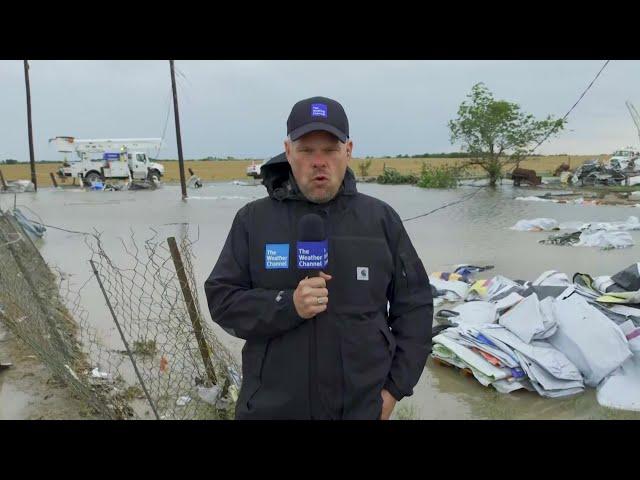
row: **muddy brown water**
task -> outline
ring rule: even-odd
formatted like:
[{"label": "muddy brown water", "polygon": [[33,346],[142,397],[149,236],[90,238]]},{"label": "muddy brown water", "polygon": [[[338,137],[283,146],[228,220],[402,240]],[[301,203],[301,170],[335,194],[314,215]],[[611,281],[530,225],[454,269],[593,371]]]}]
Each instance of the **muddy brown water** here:
[{"label": "muddy brown water", "polygon": [[[450,271],[455,264],[495,265],[494,270],[476,275],[481,278],[500,274],[515,279],[533,280],[543,271],[553,269],[567,273],[571,277],[576,271],[596,275],[612,274],[637,261],[639,245],[621,250],[605,251],[589,248],[539,245],[538,241],[550,234],[512,231],[508,228],[523,218],[549,217],[560,221],[622,221],[632,215],[640,216],[640,208],[625,206],[591,206],[517,201],[514,197],[540,194],[535,190],[504,185],[496,190],[483,189],[466,201],[404,224],[428,272]],[[236,211],[248,202],[267,195],[263,186],[241,186],[226,182],[207,184],[203,189],[189,190],[189,199],[183,202],[178,185],[166,185],[155,191],[115,192],[89,192],[48,189],[17,195],[17,205],[26,207],[22,212],[32,219],[37,214],[44,223],[72,230],[102,232],[106,250],[125,265],[120,238],[127,239],[133,227],[139,240],[150,237],[152,227],[165,236],[179,234],[183,226],[170,224],[189,223],[189,231],[195,236],[199,228],[199,239],[194,246],[196,277],[199,287],[198,293],[203,311],[207,312],[202,285],[217,259]],[[435,365],[430,358],[413,395],[400,402],[395,414],[405,417],[424,419],[475,419],[508,418],[527,419],[640,418],[640,414],[604,409],[597,404],[594,389],[589,388],[582,394],[562,399],[545,399],[532,392],[519,391],[508,394],[500,394],[451,368]],[[50,228],[44,239],[37,242],[45,259],[71,275],[76,288],[89,281],[82,291],[83,306],[89,311],[89,321],[98,328],[102,336],[119,348],[116,331],[88,264],[90,253],[82,236]],[[428,190],[410,186],[358,184],[359,190],[387,202],[404,218],[413,217],[474,192],[476,187],[462,187],[456,190]],[[215,330],[238,357],[243,341],[232,337],[214,326]],[[0,195],[0,207],[6,209],[13,205],[13,195]],[[631,232],[636,244],[640,244],[640,232]]]}]

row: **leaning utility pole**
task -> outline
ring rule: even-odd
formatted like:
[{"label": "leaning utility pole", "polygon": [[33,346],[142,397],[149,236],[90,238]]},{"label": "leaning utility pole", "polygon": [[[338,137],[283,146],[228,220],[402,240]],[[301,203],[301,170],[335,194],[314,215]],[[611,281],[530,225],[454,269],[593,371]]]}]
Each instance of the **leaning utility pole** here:
[{"label": "leaning utility pole", "polygon": [[177,145],[179,161],[179,166],[182,195],[183,200],[187,198],[184,168],[184,162],[182,148],[179,117],[179,113],[177,95],[174,66],[174,61],[170,59],[170,66],[172,86],[173,96],[174,110],[176,133]]},{"label": "leaning utility pole", "polygon": [[25,83],[26,85],[27,112],[28,124],[28,133],[29,141],[30,157],[31,179],[34,185],[35,192],[37,190],[37,179],[36,175],[34,154],[32,129],[31,106],[30,84],[29,77],[29,68],[28,61],[24,60]]}]

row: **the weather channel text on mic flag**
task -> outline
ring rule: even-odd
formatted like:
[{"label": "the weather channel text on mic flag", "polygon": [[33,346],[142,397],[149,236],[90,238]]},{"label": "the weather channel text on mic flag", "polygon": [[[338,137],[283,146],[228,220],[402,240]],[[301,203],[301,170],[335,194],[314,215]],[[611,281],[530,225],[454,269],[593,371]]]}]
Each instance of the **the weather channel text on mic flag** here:
[{"label": "the weather channel text on mic flag", "polygon": [[328,263],[328,240],[316,242],[305,242],[299,241],[296,246],[297,266],[298,269],[324,269]]}]

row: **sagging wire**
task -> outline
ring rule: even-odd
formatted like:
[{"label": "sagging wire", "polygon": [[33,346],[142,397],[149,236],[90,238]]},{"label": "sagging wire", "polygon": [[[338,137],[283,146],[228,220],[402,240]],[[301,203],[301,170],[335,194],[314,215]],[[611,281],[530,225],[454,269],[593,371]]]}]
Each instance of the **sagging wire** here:
[{"label": "sagging wire", "polygon": [[[562,121],[564,121],[580,102],[586,94],[591,88],[600,75],[610,62],[610,60],[606,60],[601,68],[593,79],[582,93],[578,99],[570,109],[566,113],[562,118]],[[542,143],[544,143],[555,130],[553,129],[526,155],[530,156]]]},{"label": "sagging wire", "polygon": [[[167,113],[165,119],[164,125],[161,136],[161,141],[164,141],[165,136],[169,118],[171,112],[172,104],[171,98],[172,94],[172,91],[170,90],[167,96]],[[161,146],[160,144],[156,152],[156,160],[158,157]]]},{"label": "sagging wire", "polygon": [[403,222],[405,222],[426,216],[443,209],[463,202],[471,198],[487,186],[478,186],[476,191],[472,192],[473,193],[467,195],[456,201],[443,205],[423,214],[418,215],[413,217],[402,219]]},{"label": "sagging wire", "polygon": [[[591,88],[604,70],[611,61],[607,59],[593,79],[582,93],[574,104],[565,114],[562,118],[563,122],[567,118],[580,102]],[[457,201],[449,203],[423,214],[405,219],[402,220],[403,222],[408,221],[426,216],[430,214],[448,207],[454,205],[461,203],[471,198],[485,186],[478,188],[478,190],[470,194]],[[539,146],[543,143],[554,133],[555,129],[551,129],[549,132],[532,150],[528,152],[526,156],[532,155]]]},{"label": "sagging wire", "polygon": [[[96,235],[91,233],[86,232],[69,230],[61,227],[40,223],[42,226],[62,231],[73,234],[78,234],[90,236],[94,237]],[[39,223],[34,220],[24,217],[29,221],[35,223]]]},{"label": "sagging wire", "polygon": [[[190,81],[185,75],[178,67],[174,65],[174,69],[176,73],[176,83],[179,88],[180,86],[180,98],[184,97],[187,103],[191,105],[192,103],[186,84],[188,83],[191,89],[192,85]],[[182,78],[186,83],[181,81]]]}]

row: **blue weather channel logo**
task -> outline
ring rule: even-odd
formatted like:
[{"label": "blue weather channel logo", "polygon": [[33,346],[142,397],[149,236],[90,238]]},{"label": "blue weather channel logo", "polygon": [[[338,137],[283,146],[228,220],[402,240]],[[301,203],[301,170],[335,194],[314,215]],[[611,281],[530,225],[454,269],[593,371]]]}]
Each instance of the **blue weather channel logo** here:
[{"label": "blue weather channel logo", "polygon": [[289,244],[265,244],[265,269],[289,269]]},{"label": "blue weather channel logo", "polygon": [[314,117],[322,117],[327,118],[327,105],[325,104],[317,103],[311,105],[311,116]]},{"label": "blue weather channel logo", "polygon": [[302,269],[322,269],[326,267],[328,263],[328,243],[326,240],[319,242],[297,242],[296,248],[297,252],[297,268]]}]

